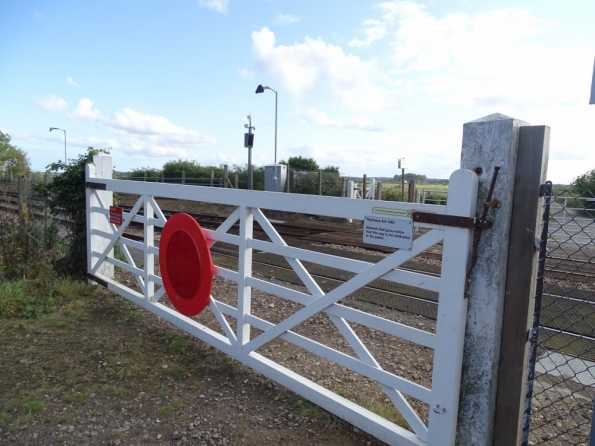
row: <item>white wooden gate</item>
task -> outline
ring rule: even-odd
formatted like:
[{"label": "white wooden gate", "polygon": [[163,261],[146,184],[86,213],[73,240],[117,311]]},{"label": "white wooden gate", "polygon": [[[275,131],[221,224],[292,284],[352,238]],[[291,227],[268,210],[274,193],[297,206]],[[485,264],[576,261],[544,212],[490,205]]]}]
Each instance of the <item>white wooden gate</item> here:
[{"label": "white wooden gate", "polygon": [[[429,229],[413,241],[411,250],[400,249],[375,264],[292,247],[286,243],[263,213],[263,209],[363,220],[365,216],[383,215],[410,221],[412,211],[475,218],[478,176],[470,170],[456,170],[450,178],[448,206],[440,206],[190,186],[115,180],[111,179],[111,157],[99,156],[87,167],[88,273],[95,281],[165,319],[198,338],[391,445],[451,445],[455,441],[466,311],[465,286],[472,245],[472,230],[459,227],[414,224]],[[155,242],[155,227],[163,227],[167,221],[155,197],[189,200],[235,206],[235,210],[217,229],[207,231],[213,241],[237,245],[239,249],[238,271],[217,266],[215,275],[237,283],[236,306],[221,301],[219,296],[211,296],[207,311],[211,311],[221,326],[220,333],[191,318],[182,315],[165,303],[165,290],[161,277],[155,273],[155,255],[160,254]],[[409,424],[411,431],[399,426],[264,356],[259,350],[277,337],[379,383],[388,398]],[[340,302],[351,294],[378,278],[439,293],[435,334],[350,307]],[[427,388],[383,368],[353,329],[355,323],[433,349],[432,384]],[[306,291],[300,291],[252,275],[252,250],[276,254],[284,257],[302,281]],[[355,354],[347,354],[297,332],[294,327],[323,311],[342,335]],[[300,304],[301,308],[282,321],[273,323],[251,312],[251,297],[254,288]],[[399,266],[440,242],[444,242],[440,276],[409,271]],[[302,262],[327,266],[356,274],[351,279],[325,294]],[[139,195],[138,200],[130,212],[124,212],[121,227],[109,223],[109,210],[113,192]],[[121,237],[131,221],[142,223],[144,228],[144,243]],[[138,287],[134,289],[114,279],[113,266],[134,274]],[[425,403],[430,407],[427,426],[408,401],[409,396]],[[270,240],[264,241],[253,238],[254,221],[260,225]],[[142,267],[137,266],[127,247],[135,248],[143,252]],[[127,261],[119,261],[111,254],[115,245],[120,245]],[[239,236],[229,233],[230,227],[239,222]],[[259,334],[251,338],[251,327],[258,328]]]}]

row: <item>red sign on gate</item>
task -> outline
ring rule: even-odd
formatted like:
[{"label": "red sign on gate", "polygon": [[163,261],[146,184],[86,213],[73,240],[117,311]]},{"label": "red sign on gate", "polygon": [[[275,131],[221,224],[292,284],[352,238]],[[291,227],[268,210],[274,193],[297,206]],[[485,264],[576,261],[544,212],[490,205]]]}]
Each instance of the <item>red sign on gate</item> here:
[{"label": "red sign on gate", "polygon": [[181,314],[190,317],[200,314],[209,303],[213,280],[214,269],[209,248],[213,243],[195,220],[190,215],[182,213],[176,213],[168,219],[162,230],[159,249],[159,259],[161,266],[161,272],[164,286],[171,303]]},{"label": "red sign on gate", "polygon": [[110,206],[110,223],[117,225],[122,225],[123,219],[123,211],[122,207]]}]

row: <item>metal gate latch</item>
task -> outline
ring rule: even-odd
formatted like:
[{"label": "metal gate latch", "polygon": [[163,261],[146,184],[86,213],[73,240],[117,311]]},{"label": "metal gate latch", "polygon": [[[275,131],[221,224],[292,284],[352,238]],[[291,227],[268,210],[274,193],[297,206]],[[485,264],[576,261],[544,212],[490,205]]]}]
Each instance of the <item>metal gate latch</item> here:
[{"label": "metal gate latch", "polygon": [[490,229],[493,222],[476,217],[468,217],[436,214],[416,211],[412,213],[412,221],[419,223],[424,223],[471,229]]}]

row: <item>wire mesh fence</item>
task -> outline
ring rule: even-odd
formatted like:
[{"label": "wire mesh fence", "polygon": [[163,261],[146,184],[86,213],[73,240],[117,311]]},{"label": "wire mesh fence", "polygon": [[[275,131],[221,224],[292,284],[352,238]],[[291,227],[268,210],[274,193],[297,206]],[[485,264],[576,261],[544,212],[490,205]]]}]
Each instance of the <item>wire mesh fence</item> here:
[{"label": "wire mesh fence", "polygon": [[542,263],[540,270],[543,280],[541,294],[538,286],[533,329],[530,334],[532,349],[530,364],[527,407],[523,440],[523,445],[589,445],[593,413],[593,402],[595,393],[595,196],[591,193],[580,195],[565,191],[546,198],[546,209],[544,213],[542,241]]},{"label": "wire mesh fence", "polygon": [[341,177],[339,173],[334,172],[316,171],[312,172],[289,169],[289,177],[290,187],[289,189],[291,193],[319,195],[340,197],[345,195],[345,178]]}]

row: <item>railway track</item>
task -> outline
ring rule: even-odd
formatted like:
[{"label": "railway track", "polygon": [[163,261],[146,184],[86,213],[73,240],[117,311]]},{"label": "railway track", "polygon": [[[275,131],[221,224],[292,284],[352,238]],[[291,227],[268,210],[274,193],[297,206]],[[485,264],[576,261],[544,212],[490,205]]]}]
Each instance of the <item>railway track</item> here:
[{"label": "railway track", "polygon": [[[371,245],[362,242],[362,230],[350,229],[336,225],[322,224],[314,222],[302,223],[293,223],[272,220],[273,224],[278,233],[284,236],[298,237],[311,243],[334,244],[349,247],[357,247],[384,254],[395,252],[393,248]],[[595,281],[595,265],[592,261],[577,259],[567,259],[560,257],[547,255],[546,260],[546,268],[549,275],[557,280],[568,280],[585,283]],[[186,212],[198,221],[201,226],[208,229],[216,229],[227,217],[211,214]],[[435,249],[425,251],[423,257],[442,261],[441,243]],[[165,216],[168,217],[180,211],[161,209]],[[236,224],[232,229],[238,231],[240,227]],[[123,208],[129,212],[131,206]],[[255,230],[260,231],[259,227],[255,224]]]},{"label": "railway track", "polygon": [[[364,244],[361,230],[346,227],[342,224],[309,220],[305,222],[272,220],[272,224],[289,245],[375,263],[380,255],[392,253],[395,249]],[[549,310],[542,314],[542,325],[549,329],[560,331],[585,340],[588,344],[586,348],[595,348],[595,342],[590,339],[595,321],[595,293],[562,286],[545,286],[544,304]],[[436,318],[437,294],[410,287],[395,288],[393,283],[389,286],[380,280],[364,288],[355,296],[359,299],[432,318]],[[557,281],[586,284],[595,282],[595,265],[591,259],[570,259],[548,254],[546,261],[547,276]],[[255,273],[302,285],[300,281],[280,256],[255,252],[253,256]],[[308,269],[324,291],[327,292],[350,278],[345,272],[308,264]],[[424,252],[419,262],[408,262],[404,268],[435,274],[439,273],[439,263],[442,257],[441,246],[437,245],[433,250]],[[211,249],[215,263],[232,269],[236,268],[237,247],[218,242]],[[205,228],[216,229],[227,217],[213,214],[186,212],[195,218]],[[132,232],[137,225],[132,223],[124,236],[131,239],[142,241],[143,237],[137,232]],[[267,239],[265,234],[256,223],[254,229],[254,238]],[[167,218],[180,211],[161,209]],[[236,224],[229,232],[240,232]],[[124,210],[130,210],[131,206],[123,205]],[[357,251],[353,247],[366,249]]]},{"label": "railway track", "polygon": [[[300,223],[294,222],[273,221],[274,227],[291,246],[372,262],[376,262],[379,255],[390,253],[393,249],[363,244],[361,230],[352,229],[315,222]],[[542,325],[549,330],[557,330],[572,338],[579,338],[583,349],[595,349],[591,326],[595,326],[595,292],[555,285],[545,287],[543,301],[548,310],[541,315]],[[436,319],[437,294],[411,287],[396,287],[394,283],[389,284],[377,281],[363,288],[353,296],[357,299]],[[593,281],[595,265],[587,260],[562,258],[558,256],[549,255],[546,259],[547,276],[561,282],[588,283]],[[253,258],[254,273],[299,285],[303,283],[281,257],[270,254],[254,252]],[[341,271],[312,264],[304,264],[324,292],[329,292],[353,276]],[[407,262],[403,268],[439,275],[439,263],[442,257],[441,246],[437,246],[432,251],[424,252],[420,262]],[[211,248],[214,264],[237,270],[237,247],[218,242]],[[225,217],[195,213],[190,213],[204,228],[215,229],[224,221]],[[255,224],[255,238],[267,238]],[[367,249],[366,251],[350,250],[353,246]],[[177,211],[165,210],[166,217]]]}]

